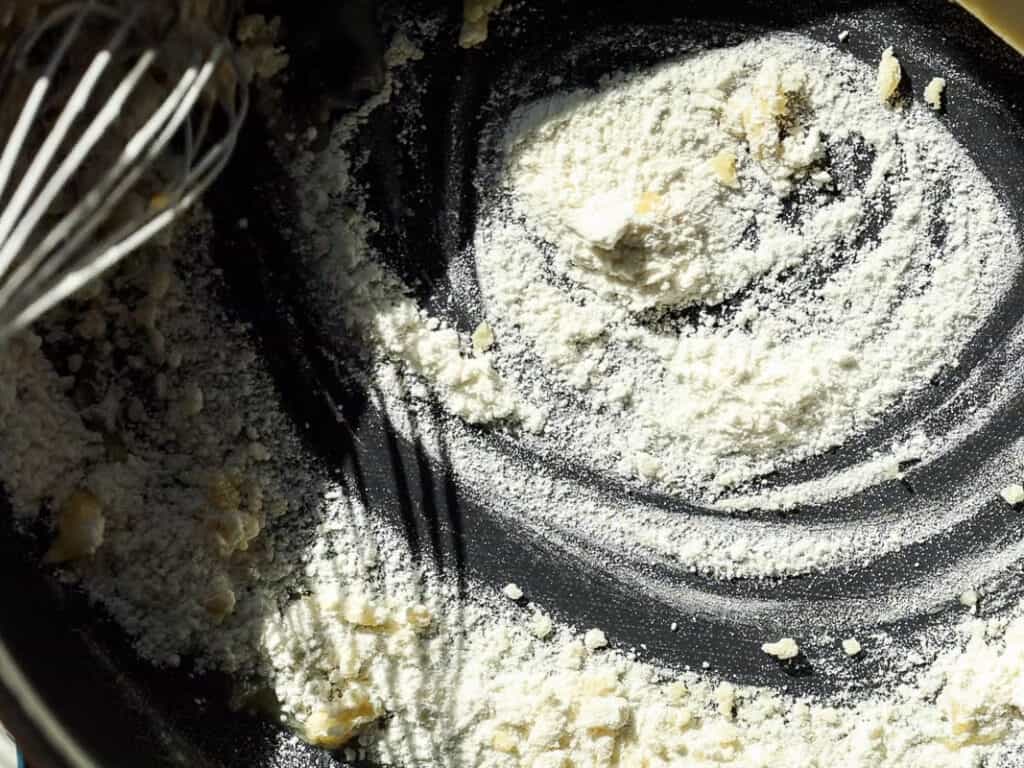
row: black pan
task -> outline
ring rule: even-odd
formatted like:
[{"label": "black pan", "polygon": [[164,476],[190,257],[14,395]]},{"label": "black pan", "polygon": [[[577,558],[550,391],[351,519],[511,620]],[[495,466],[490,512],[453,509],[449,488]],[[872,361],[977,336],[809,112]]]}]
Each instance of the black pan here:
[{"label": "black pan", "polygon": [[[604,71],[646,65],[659,58],[656,45],[594,45],[630,28],[632,41],[669,41],[695,19],[716,22],[736,41],[765,29],[791,30],[832,42],[841,29],[850,29],[849,51],[873,64],[884,46],[896,44],[912,87],[917,93],[931,75],[957,70],[945,119],[1011,208],[1024,232],[1024,60],[948,0],[919,0],[903,4],[827,0],[780,4],[761,0],[646,1],[602,5],[591,0],[546,1],[539,8],[516,8],[495,23],[491,39],[480,50],[463,51],[455,45],[462,3],[448,5],[447,43],[427,52],[432,76],[425,92],[409,93],[375,114],[362,140],[376,150],[369,172],[384,222],[397,243],[395,265],[408,277],[436,288],[446,255],[470,237],[474,202],[471,168],[478,111],[496,81],[531,70],[562,74],[569,84],[593,82]],[[773,627],[753,632],[714,616],[692,615],[699,630],[685,643],[671,633],[655,603],[591,573],[552,567],[540,550],[461,496],[442,467],[425,459],[416,445],[398,438],[343,377],[338,342],[324,337],[302,303],[302,282],[292,268],[291,243],[282,235],[296,206],[284,172],[265,148],[271,134],[289,126],[268,126],[257,111],[244,133],[236,158],[209,199],[218,224],[215,252],[232,294],[226,299],[240,318],[247,320],[275,378],[283,402],[301,430],[309,450],[331,469],[356,481],[371,504],[387,511],[420,554],[462,578],[471,575],[499,586],[509,580],[529,585],[531,598],[581,626],[615,627],[614,641],[625,646],[647,644],[647,658],[679,666],[705,661],[739,682],[764,682],[764,659],[756,649]],[[280,725],[229,706],[231,682],[219,676],[155,669],[134,655],[129,640],[81,595],[53,583],[38,567],[41,545],[18,537],[0,514],[0,718],[19,740],[34,767],[304,768],[345,765],[341,756],[317,750],[289,737]],[[264,1],[265,10],[284,17],[293,60],[285,97],[297,126],[337,113],[380,86],[382,38],[377,23],[395,9],[375,7],[367,0],[344,3]],[[955,558],[966,548],[1020,540],[1024,526],[1015,514],[994,503],[945,538],[883,559],[868,570],[767,583],[702,583],[700,588],[753,596],[820,600],[824,611],[834,598],[879,596],[909,578],[926,578],[929,565]],[[997,417],[967,454],[867,498],[856,509],[813,508],[780,525],[832,515],[898,514],[901,494],[952,486],[976,459],[1018,432],[1022,402]],[[789,667],[772,681],[796,691],[872,690],[880,674],[868,659],[845,675],[817,675],[811,663]],[[402,98],[418,99],[430,151],[411,158],[396,140]],[[966,357],[987,356],[1024,309],[1024,286],[1018,285],[983,333],[986,341]],[[914,615],[896,625],[867,627],[910,640],[942,615]],[[359,441],[337,424],[335,408],[341,406]],[[431,3],[405,3],[405,11],[438,7]],[[587,50],[570,68],[566,51]],[[252,225],[240,234],[234,223],[242,216]]]}]

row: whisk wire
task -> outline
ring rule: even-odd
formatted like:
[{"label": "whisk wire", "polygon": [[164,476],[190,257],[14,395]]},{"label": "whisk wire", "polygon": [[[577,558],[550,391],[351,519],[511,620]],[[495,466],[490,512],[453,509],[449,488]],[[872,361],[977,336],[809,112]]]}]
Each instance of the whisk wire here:
[{"label": "whisk wire", "polygon": [[[153,54],[147,54],[140,59],[131,73],[89,125],[41,192],[37,196],[33,205],[19,222],[13,234],[5,241],[6,233],[0,219],[0,271],[7,269],[16,255],[20,252],[42,218],[88,155],[119,116],[139,79],[152,62]],[[101,52],[70,99],[67,107],[58,120],[54,130],[50,133],[8,209],[14,217],[21,216],[23,201],[33,194],[37,185],[63,142],[72,123],[85,108],[88,94],[95,84],[95,80],[110,62],[110,53]],[[100,187],[90,192],[81,205],[94,201],[98,204],[107,190]],[[26,187],[26,194],[19,197]]]},{"label": "whisk wire", "polygon": [[[135,12],[130,14],[112,36],[106,47],[95,56],[69,98],[65,106],[26,172],[24,178],[0,217],[0,274],[6,271],[37,225],[39,220],[65,185],[119,114],[142,74],[133,79],[131,89],[119,88],[66,158],[24,218],[24,208],[63,145],[71,128],[88,106],[93,90],[109,66],[114,54],[123,44],[132,25],[139,15]],[[66,48],[54,56],[47,70],[60,66],[67,53]],[[83,8],[75,22],[73,29],[77,29],[87,8]],[[145,61],[142,70],[146,70],[154,57],[140,59],[140,64]],[[18,150],[18,144],[13,139],[8,146]],[[47,71],[47,85],[54,73]]]},{"label": "whisk wire", "polygon": [[[74,268],[43,296],[23,309],[11,306],[17,313],[11,323],[15,327],[23,327],[51,307],[86,284],[165,227],[184,210],[191,206],[221,172],[229,159],[241,125],[239,120],[224,139],[210,147],[198,164],[172,189],[166,193],[171,202],[142,225],[125,225],[81,259],[85,265]],[[191,82],[183,78],[180,87],[187,87],[188,91],[161,135],[147,153],[146,163],[131,165],[136,160],[136,152],[128,153],[125,160],[133,169],[112,194],[106,195],[98,216],[92,216],[90,221],[99,222],[134,184],[148,165],[157,158],[164,145],[181,129],[223,57],[225,48],[219,55],[207,63]],[[51,259],[46,259],[46,267],[32,279],[25,294],[32,295],[38,283],[45,282],[95,228],[87,227],[76,232],[74,238],[63,245],[59,253]],[[71,231],[80,216],[60,228],[65,235]],[[167,99],[164,106],[175,104],[177,93]],[[186,130],[186,141],[191,140],[191,132]],[[242,109],[247,108],[247,100],[242,99]],[[47,257],[44,249],[40,257]]]},{"label": "whisk wire", "polygon": [[[152,47],[141,49],[136,60],[34,199],[38,189],[100,81],[140,17],[138,6],[123,16],[114,15],[111,8],[93,0],[75,5],[78,11],[31,92],[0,160],[0,171],[11,177],[51,88],[53,76],[63,64],[90,11],[119,23],[108,43],[92,59],[0,217],[0,341],[22,327],[90,281],[166,227],[207,189],[229,160],[248,107],[248,97],[231,46],[222,41],[189,65],[142,126],[135,130],[115,161],[91,188],[26,254],[26,245],[73,178],[93,158],[89,156],[122,114],[127,102],[149,72],[159,52]],[[157,193],[149,199],[145,215],[129,215],[128,221],[92,243],[144,175],[153,169],[176,137],[182,138],[183,165],[168,179],[157,173]],[[212,97],[197,107],[226,58],[232,67],[239,98],[222,103],[227,119],[225,136],[206,147],[216,101]],[[50,17],[25,43],[26,49],[37,42],[45,30],[71,17],[67,9]]]},{"label": "whisk wire", "polygon": [[21,50],[30,50],[44,33],[67,18],[75,17],[60,41],[55,52],[42,76],[35,82],[17,123],[0,157],[0,200],[1,200],[17,161],[20,151],[37,116],[58,69],[65,59],[73,42],[78,36],[94,0],[84,4],[72,4],[56,11],[31,35],[22,43]]},{"label": "whisk wire", "polygon": [[[80,168],[83,161],[122,112],[124,105],[155,56],[154,52],[146,52],[89,126],[37,198],[32,207],[20,222],[16,231],[0,250],[0,271],[7,269],[74,173]],[[91,190],[50,232],[29,256],[25,257],[0,291],[0,306],[4,306],[17,289],[36,286],[32,283],[25,285],[25,279],[42,264],[41,278],[49,277],[66,262],[66,253],[79,246],[103,221],[94,217],[89,226],[82,227],[60,252],[50,258],[51,250],[69,235],[82,220],[89,221],[88,217],[105,206],[112,207],[118,200],[108,196],[118,177],[130,167],[130,159],[123,156],[105,176],[101,183]]]},{"label": "whisk wire", "polygon": [[[22,213],[71,126],[85,107],[81,97],[83,88],[91,89],[102,75],[111,57],[102,53],[95,58],[43,144],[0,218],[0,243],[5,243],[15,222]],[[17,124],[14,134],[8,142],[5,153],[9,151],[12,168],[23,148],[32,125],[37,121],[42,104],[52,84],[56,72],[67,53],[70,42],[67,35],[57,53],[51,60],[45,74],[34,84],[32,96]],[[83,22],[83,17],[80,13],[68,34],[76,33]],[[8,268],[8,262],[0,265],[0,270]]]},{"label": "whisk wire", "polygon": [[[128,144],[116,164],[105,176],[101,183],[59,223],[37,249],[47,264],[38,277],[45,280],[62,267],[103,222],[108,214],[116,208],[178,130],[188,115],[185,102],[179,103],[181,92],[189,91],[195,83],[196,72],[190,71],[142,129]],[[64,240],[63,246],[51,257],[47,258],[47,253]],[[102,252],[106,244],[100,244],[96,250]]]}]

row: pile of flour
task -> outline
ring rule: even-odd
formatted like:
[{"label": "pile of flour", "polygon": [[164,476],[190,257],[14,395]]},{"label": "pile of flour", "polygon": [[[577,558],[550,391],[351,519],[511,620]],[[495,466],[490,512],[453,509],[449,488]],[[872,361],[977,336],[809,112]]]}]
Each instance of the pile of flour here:
[{"label": "pile of flour", "polygon": [[[633,431],[638,373],[656,370],[650,390],[663,395],[688,382],[685,366],[669,367],[680,346],[710,369],[732,370],[740,393],[786,387],[788,379],[765,357],[793,355],[808,378],[810,409],[779,397],[798,434],[786,440],[739,425],[727,436],[778,461],[818,451],[854,435],[956,358],[1020,262],[1017,238],[990,186],[940,124],[920,110],[892,111],[875,101],[872,70],[829,48],[791,36],[777,36],[610,81],[600,93],[569,94],[524,107],[512,128],[490,134],[490,178],[508,179],[484,214],[471,254],[452,257],[449,277],[457,295],[478,278],[487,325],[459,335],[445,319],[416,310],[403,338],[440,333],[454,341],[446,346],[383,344],[378,317],[411,300],[370,243],[377,230],[348,149],[366,114],[342,121],[325,151],[308,153],[294,169],[312,204],[304,213],[314,251],[306,262],[317,310],[358,330],[379,355],[370,371],[379,404],[396,428],[448,463],[459,484],[483,509],[666,601],[760,625],[787,620],[818,642],[799,641],[826,669],[846,655],[831,633],[892,620],[951,601],[975,578],[981,583],[1021,557],[1017,549],[991,561],[956,565],[917,592],[883,601],[837,602],[835,612],[815,616],[816,604],[792,605],[675,591],[619,558],[671,560],[722,575],[772,575],[861,565],[935,533],[928,519],[948,526],[973,514],[993,487],[993,477],[980,474],[964,508],[935,510],[924,497],[902,520],[803,527],[797,532],[764,521],[682,516],[606,494],[528,452],[517,456],[459,418],[437,416],[436,401],[457,417],[471,404],[428,370],[456,370],[474,360],[514,403],[496,422],[514,424],[533,407],[545,416],[515,439],[594,466]],[[364,731],[349,748],[399,764],[533,766],[653,764],[828,764],[858,766],[962,766],[999,752],[1020,737],[1011,693],[1021,667],[1017,625],[975,624],[965,653],[959,635],[946,624],[935,638],[932,665],[857,705],[799,701],[768,690],[735,687],[709,674],[660,670],[624,652],[591,649],[564,626],[551,630],[542,605],[514,606],[479,587],[469,602],[436,604],[432,636],[419,659],[407,657],[383,633],[343,617],[324,634],[305,606],[276,626],[277,685],[293,719],[313,726],[319,743],[335,744],[376,695],[394,716],[381,730]],[[586,151],[587,141],[621,134],[624,146],[638,146],[631,123],[607,120],[611,103],[653,103],[654,83],[679,96],[678,79],[703,69],[726,72],[720,103],[738,105],[739,127],[729,120],[699,154],[645,166]],[[721,505],[780,506],[837,498],[898,475],[898,462],[931,451],[930,439],[914,429],[848,472],[718,500]],[[673,180],[682,186],[675,216],[684,216],[699,189],[709,197],[702,215],[722,217],[722,237],[741,236],[738,267],[711,258],[708,241],[689,245],[648,206],[673,196]],[[763,132],[743,129],[743,108],[768,88],[791,86],[803,104],[797,142],[773,144]],[[329,672],[351,647],[371,649],[359,662],[372,691],[346,697]],[[772,250],[759,239],[743,244],[751,210],[778,211],[789,194],[799,194],[799,215],[752,220],[791,248]],[[663,311],[668,304],[715,305],[736,298],[730,311],[687,327]],[[689,283],[647,283],[647,275],[666,266],[696,265]],[[738,188],[709,161],[732,149]],[[581,192],[592,179],[622,181],[627,193]],[[845,186],[862,152],[869,158],[860,187]],[[934,217],[950,225],[943,245],[926,234]],[[864,363],[890,362],[893,376],[877,387],[878,375]],[[672,423],[667,400],[648,399],[646,408]],[[638,248],[650,248],[623,271],[614,268]],[[746,400],[737,409],[774,408],[775,402]],[[350,301],[352,272],[368,276]],[[797,66],[808,59],[828,63],[811,73]],[[737,463],[740,478],[767,466]],[[617,379],[627,376],[633,385],[617,398]],[[827,348],[833,337],[847,341],[839,355]],[[985,679],[981,696],[965,681]],[[761,355],[742,355],[760,341]]]},{"label": "pile of flour", "polygon": [[[921,390],[943,369],[953,365],[1020,267],[1020,245],[1001,202],[965,152],[927,108],[890,109],[868,87],[873,70],[828,46],[779,35],[693,56],[643,73],[613,75],[595,92],[562,93],[518,109],[495,143],[491,173],[503,189],[479,223],[473,252],[485,317],[497,338],[492,363],[511,385],[550,406],[547,442],[591,470],[619,472],[658,486],[696,492],[707,503],[770,472],[844,443]],[[722,179],[711,161],[724,155],[735,159],[735,178]],[[877,463],[863,470],[865,484],[880,480]]]}]

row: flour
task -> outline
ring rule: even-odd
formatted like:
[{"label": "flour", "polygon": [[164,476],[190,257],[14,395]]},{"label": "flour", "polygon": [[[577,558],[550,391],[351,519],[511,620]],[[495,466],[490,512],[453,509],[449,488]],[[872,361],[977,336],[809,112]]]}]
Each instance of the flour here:
[{"label": "flour", "polygon": [[[737,136],[743,138],[752,161],[744,169],[759,182],[787,187],[790,178],[820,158],[821,143],[817,133],[796,131],[782,143],[778,123],[789,116],[788,103],[804,97],[806,73],[796,66],[783,71],[771,60],[744,86],[736,87],[737,70],[715,69],[715,62],[680,72],[669,67],[648,78],[638,90],[619,78],[594,100],[578,93],[543,101],[513,114],[508,148],[510,181],[520,213],[544,227],[540,234],[556,244],[555,269],[602,294],[615,297],[633,311],[659,305],[717,304],[749,284],[753,278],[795,263],[801,256],[784,245],[788,231],[771,220],[782,209],[773,195],[738,195],[716,189],[718,179],[705,166],[723,152],[731,187]],[[760,221],[765,222],[761,248],[742,247],[743,236]],[[638,119],[617,123],[610,116],[625,111],[638,114]],[[615,134],[607,126],[620,125]]]},{"label": "flour", "polygon": [[[452,482],[514,536],[535,537],[565,565],[577,558],[638,596],[657,598],[680,646],[703,646],[701,614],[757,629],[773,656],[810,659],[818,675],[838,674],[865,654],[885,664],[886,682],[865,695],[810,698],[729,682],[730,669],[665,669],[622,647],[620,626],[569,626],[555,606],[537,605],[530,573],[508,585],[456,584],[414,557],[400,531],[307,453],[246,327],[223,311],[223,280],[195,230],[139,256],[0,353],[0,473],[19,521],[53,526],[60,567],[127,630],[142,657],[169,666],[183,659],[257,680],[276,694],[282,721],[313,744],[396,765],[515,768],[828,765],[843,768],[953,768],[1013,764],[1023,741],[1024,624],[1020,618],[976,620],[997,597],[996,580],[1024,558],[1019,540],[969,551],[884,595],[838,596],[827,605],[774,593],[730,594],[729,578],[857,571],[962,526],[997,503],[1022,447],[1003,445],[947,499],[928,488],[899,501],[899,516],[830,517],[797,527],[763,514],[741,517],[675,510],[619,492],[619,483],[649,491],[684,488],[718,509],[762,511],[844,499],[903,477],[902,462],[941,462],[1014,395],[1015,366],[994,386],[981,364],[933,413],[862,451],[856,439],[957,361],[1021,259],[1017,238],[990,186],[928,110],[891,111],[877,103],[871,69],[819,44],[785,34],[607,80],[601,89],[522,106],[523,121],[485,137],[484,168],[507,182],[485,206],[471,253],[450,260],[455,293],[479,278],[483,313],[464,329],[422,309],[371,243],[380,228],[360,184],[354,139],[371,113],[388,102],[423,51],[400,33],[386,56],[389,69],[383,91],[341,120],[322,149],[303,149],[293,168],[301,198],[302,263],[318,322],[361,339],[360,373],[373,383],[372,404],[431,458],[444,456]],[[873,628],[947,608],[972,583],[971,616],[960,606],[909,649]],[[765,474],[850,443],[855,457],[837,470],[774,481]],[[658,112],[659,130],[689,148],[665,157],[656,134],[635,134],[644,121],[606,121],[609,105]],[[613,148],[648,148],[628,162],[578,146],[588,135]],[[943,413],[982,388],[991,395],[950,427]],[[870,148],[860,184],[845,184],[857,152],[844,143]],[[597,483],[539,455],[601,473]],[[709,315],[693,324],[671,316],[683,307]],[[925,235],[934,221],[946,227],[945,246]],[[786,678],[753,648],[773,684]],[[784,213],[792,194],[799,199],[795,219]],[[1006,357],[1022,359],[1015,335]]]},{"label": "flour", "polygon": [[[537,411],[520,406],[516,395],[494,371],[486,353],[473,354],[472,347],[453,329],[422,311],[406,294],[405,288],[390,271],[364,257],[365,242],[377,228],[376,222],[353,213],[336,222],[330,232],[319,235],[320,257],[334,259],[332,267],[345,282],[339,289],[352,305],[346,309],[345,322],[372,340],[375,347],[403,360],[441,391],[450,410],[469,423],[485,423],[514,417],[536,427]],[[341,155],[314,170],[321,186],[311,192],[311,210],[328,204],[330,193],[343,194],[351,183],[348,157]],[[389,66],[395,67],[422,57],[422,52],[403,35],[395,40],[387,54]],[[387,79],[380,93],[361,107],[356,117],[363,117],[389,98],[393,81]]]},{"label": "flour", "polygon": [[[161,665],[177,665],[184,654],[193,654],[200,669],[210,664],[226,670],[253,670],[257,632],[252,619],[275,602],[268,586],[291,575],[286,562],[300,542],[279,541],[277,548],[259,533],[293,504],[303,504],[307,492],[279,474],[254,435],[273,435],[276,451],[288,456],[295,437],[285,434],[280,414],[262,407],[273,389],[265,373],[252,373],[255,352],[244,339],[244,329],[229,322],[216,302],[217,277],[202,249],[200,223],[195,232],[181,231],[176,244],[188,253],[188,281],[177,277],[173,252],[167,246],[156,246],[49,317],[43,329],[45,339],[29,333],[4,349],[3,361],[12,395],[2,408],[3,474],[17,515],[50,523],[48,509],[57,535],[45,559],[73,567],[68,572],[133,636],[141,655]],[[75,372],[59,373],[67,347],[75,348]],[[77,320],[82,316],[98,318],[85,327]]]},{"label": "flour", "polygon": [[[754,768],[770,768],[781,764],[841,766],[845,768],[959,768],[977,764],[990,745],[1020,739],[1021,724],[1015,703],[1022,669],[1021,623],[1011,623],[1002,642],[990,639],[988,631],[1002,632],[1002,627],[972,623],[965,653],[946,652],[915,688],[904,687],[889,698],[872,699],[852,707],[830,707],[750,688],[709,681],[696,674],[668,675],[613,652],[592,653],[585,644],[562,632],[555,641],[540,644],[507,617],[482,620],[470,609],[476,620],[457,645],[444,635],[444,612],[434,617],[440,634],[421,646],[417,663],[405,644],[392,645],[388,633],[339,634],[339,626],[289,617],[272,632],[281,633],[273,648],[293,642],[295,666],[278,670],[279,691],[300,704],[298,715],[328,696],[337,712],[372,706],[376,695],[395,716],[373,732],[364,732],[350,753],[406,765],[459,766],[673,765],[714,766],[726,761]],[[338,695],[338,681],[357,668],[368,693]],[[312,677],[306,653],[325,644],[332,652],[315,651],[315,658],[328,664]],[[443,671],[454,668],[459,672],[449,677]],[[788,659],[788,645],[778,653]]]},{"label": "flour", "polygon": [[[564,400],[572,390],[583,395],[548,425],[552,443],[571,446],[579,463],[604,472],[611,468],[653,484],[698,492],[706,503],[776,469],[833,447],[874,425],[896,400],[910,396],[953,362],[996,301],[1021,253],[997,197],[940,124],[918,109],[903,117],[880,106],[866,90],[872,72],[829,49],[809,50],[801,43],[777,38],[701,54],[650,73],[612,77],[599,92],[556,96],[516,112],[492,173],[500,177],[506,161],[512,218],[497,204],[476,230],[475,259],[488,322],[501,342],[494,365],[523,392],[543,381],[545,402]],[[722,308],[691,323],[643,315],[654,304],[681,308],[696,304]],[[726,150],[740,158],[738,190],[719,183],[706,161]],[[863,188],[832,182],[855,174],[852,157],[866,146],[872,158]],[[948,229],[946,243],[936,243],[928,233],[937,225]],[[782,211],[799,199],[797,221]],[[811,72],[800,64],[812,57],[821,63]],[[613,117],[624,112],[639,115],[628,122]],[[553,244],[553,257],[537,240]]]},{"label": "flour", "polygon": [[[745,765],[956,766],[973,764],[986,748],[969,737],[950,750],[954,688],[944,709],[933,704],[948,674],[968,676],[983,655],[1006,660],[1007,676],[1018,651],[1015,642],[977,641],[963,657],[955,646],[906,686],[850,707],[787,699],[765,691],[719,685],[689,674],[666,686],[661,672],[612,651],[593,658],[584,639],[551,627],[550,619],[531,605],[517,622],[507,602],[463,637],[464,663],[447,718],[460,724],[458,737],[439,741],[437,718],[426,732],[413,716],[360,741],[369,754],[404,763],[507,766],[630,763],[710,765],[728,759]],[[849,136],[848,121],[875,151],[862,188],[818,204],[812,190],[809,219],[787,235],[802,247],[796,267],[842,250],[877,209],[871,195],[891,196],[897,203],[876,244],[853,248],[852,263],[814,308],[823,328],[858,329],[856,354],[846,357],[825,346],[793,346],[794,359],[833,364],[850,380],[817,378],[820,413],[794,408],[798,447],[831,423],[839,443],[865,428],[863,406],[874,397],[878,414],[953,361],[976,327],[978,307],[993,306],[1020,251],[997,200],[957,144],[921,111],[895,114],[876,104],[871,69],[786,36],[707,56],[717,70],[731,55],[752,62],[739,70],[771,83],[759,65],[767,58],[825,61],[829,64],[798,79],[830,136]],[[471,259],[453,258],[450,277],[457,292],[472,272],[480,279],[494,370],[523,398],[545,406],[547,421],[531,447],[550,443],[588,465],[600,463],[601,446],[630,431],[631,404],[641,399],[635,364],[661,341],[674,354],[679,340],[664,331],[621,330],[636,313],[695,298],[673,284],[645,288],[641,270],[678,252],[656,250],[622,274],[605,269],[624,243],[654,241],[659,200],[643,182],[625,192],[606,182],[592,195],[579,186],[605,171],[598,157],[582,171],[517,160],[541,206],[531,224],[559,248],[538,249],[518,221],[497,211],[480,226]],[[675,592],[616,563],[611,553],[635,555],[639,563],[662,562],[669,552],[680,563],[721,575],[768,575],[860,565],[971,517],[992,493],[993,477],[982,473],[964,489],[964,506],[936,509],[933,499],[910,500],[901,519],[801,527],[799,536],[755,519],[687,519],[587,487],[529,459],[506,454],[476,432],[444,419],[436,423],[416,401],[432,396],[405,375],[408,363],[399,354],[372,367],[390,422],[406,432],[412,407],[424,446],[438,429],[454,476],[487,510],[569,552],[582,540],[596,545],[592,565],[674,606],[687,605],[757,625],[784,613],[811,636],[826,629],[897,617],[956,598],[965,572],[995,574],[1022,555],[1015,549],[997,562],[959,563],[915,594],[894,596],[884,609],[850,604],[822,618],[814,605],[779,605]],[[735,491],[714,503],[751,509],[841,498],[869,485],[899,478],[903,460],[933,460],[953,444],[914,429],[852,468],[797,484]],[[772,205],[791,190],[830,184],[818,152],[804,151],[788,170],[755,157],[771,134],[722,129],[736,159],[736,180],[758,205]],[[493,134],[497,174],[510,151],[523,158],[530,132],[569,131],[574,117],[599,121],[601,95],[575,94],[525,109],[511,131]],[[708,358],[706,381],[730,371],[710,354],[742,334],[711,323],[692,332],[702,354],[687,358],[683,373]],[[770,302],[745,304],[746,320],[777,332],[815,319],[779,306],[790,294],[783,291]],[[735,191],[708,162],[722,151],[711,146],[691,165],[701,189],[716,198]],[[917,224],[930,208],[948,224],[955,247],[936,252]],[[770,432],[739,429],[728,438],[768,453],[779,448]],[[644,75],[612,79],[606,98],[621,107],[634,84],[643,96]],[[344,296],[344,277],[323,261],[313,270],[321,284]],[[958,206],[941,201],[949,191],[938,181],[953,166],[960,184]],[[966,245],[976,233],[1007,258],[1001,265]],[[1003,738],[1017,739],[1019,724],[997,703]],[[644,445],[637,454],[648,454],[649,483],[659,483],[662,461]],[[708,302],[728,301],[728,281],[713,277]],[[564,178],[577,178],[575,205],[560,205]],[[849,640],[830,652],[843,657],[860,653],[859,641]],[[847,320],[828,308],[830,299],[848,315],[847,300],[864,313]],[[437,647],[431,648],[431,669],[453,666]],[[509,183],[512,208],[536,202],[517,197],[515,173]],[[877,393],[871,386],[886,365],[894,374]],[[841,412],[856,414],[857,427],[828,421]],[[771,261],[746,282],[754,286],[774,270]],[[771,370],[763,356],[752,355],[749,371]],[[975,702],[966,721],[978,724],[987,716]],[[827,409],[846,391],[857,395],[832,413]],[[741,392],[749,372],[738,367],[735,388]],[[349,242],[364,258],[373,252],[366,243]],[[540,142],[533,151],[566,156]],[[807,147],[813,124],[794,146]],[[443,608],[434,618],[439,631],[446,625]],[[668,398],[649,408],[665,415]],[[575,280],[571,300],[561,278]],[[615,415],[614,428],[594,424]],[[754,94],[749,79],[736,92]],[[863,110],[852,122],[844,109]],[[301,664],[290,673],[307,680]],[[342,128],[338,149],[352,129]]]}]

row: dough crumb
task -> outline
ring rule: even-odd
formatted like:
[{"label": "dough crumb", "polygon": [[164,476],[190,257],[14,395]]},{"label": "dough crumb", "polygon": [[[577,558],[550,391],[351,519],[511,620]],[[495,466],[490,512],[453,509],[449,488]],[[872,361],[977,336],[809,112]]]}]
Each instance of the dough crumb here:
[{"label": "dough crumb", "polygon": [[460,34],[459,45],[464,48],[474,47],[486,41],[488,34],[488,24],[490,15],[499,9],[503,0],[464,0],[463,9],[463,23]]},{"label": "dough crumb", "polygon": [[502,590],[503,594],[510,600],[516,601],[522,598],[524,593],[518,585],[514,583],[508,583]]},{"label": "dough crumb", "polygon": [[739,184],[736,169],[736,165],[737,159],[734,151],[727,149],[721,151],[709,160],[709,164],[716,176],[718,182],[723,185],[732,188],[739,188]]},{"label": "dough crumb", "polygon": [[587,631],[584,636],[584,644],[587,649],[591,651],[595,651],[607,647],[608,643],[605,633],[601,629],[594,628]]},{"label": "dough crumb", "polygon": [[662,196],[655,192],[649,191],[645,191],[635,205],[635,212],[639,215],[647,215],[652,213],[662,205],[663,201]]},{"label": "dough crumb", "polygon": [[102,506],[98,498],[88,490],[75,490],[65,502],[56,520],[57,536],[54,542],[45,555],[43,560],[48,563],[61,563],[93,556],[104,542],[105,519],[102,512]]},{"label": "dough crumb", "polygon": [[924,91],[924,100],[930,105],[932,109],[937,111],[942,108],[944,92],[946,87],[946,80],[943,78],[935,77],[929,82]]},{"label": "dough crumb", "polygon": [[736,690],[735,686],[727,682],[722,682],[715,690],[713,696],[718,712],[727,720],[731,720],[735,719],[736,713]]},{"label": "dough crumb", "polygon": [[795,658],[799,653],[799,646],[793,638],[785,637],[775,642],[762,644],[761,649],[764,653],[775,657],[780,660],[787,660]]},{"label": "dough crumb", "polygon": [[1007,503],[1015,506],[1024,503],[1024,487],[1020,484],[1012,484],[1005,487],[1000,491],[1000,495]]},{"label": "dough crumb", "polygon": [[842,641],[842,647],[845,654],[851,657],[856,656],[861,653],[862,647],[858,640],[854,638],[847,638]]},{"label": "dough crumb", "polygon": [[548,615],[538,612],[530,619],[529,629],[532,635],[539,639],[544,639],[550,636],[553,631],[553,621]]},{"label": "dough crumb", "polygon": [[970,609],[972,613],[976,613],[979,600],[979,593],[973,588],[969,588],[959,595],[959,602],[964,606]]},{"label": "dough crumb", "polygon": [[236,605],[236,596],[232,589],[228,586],[224,584],[218,583],[214,589],[210,592],[201,600],[201,604],[206,611],[214,618],[219,620],[224,618],[233,612]]},{"label": "dough crumb", "polygon": [[280,36],[281,20],[276,17],[268,20],[263,14],[251,14],[240,19],[237,26],[236,37],[240,45],[240,57],[243,69],[247,74],[262,79],[271,79],[281,72],[289,65],[290,58],[283,47],[277,44]]},{"label": "dough crumb", "polygon": [[473,333],[471,338],[474,351],[479,354],[488,351],[493,345],[495,341],[495,337],[492,328],[486,321],[482,321],[476,328]]},{"label": "dough crumb", "polygon": [[893,47],[889,46],[883,53],[877,70],[877,92],[880,100],[884,103],[890,103],[896,95],[902,78],[902,71],[900,63],[893,53]]}]

